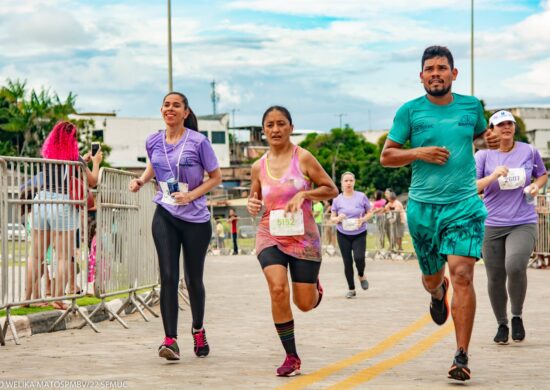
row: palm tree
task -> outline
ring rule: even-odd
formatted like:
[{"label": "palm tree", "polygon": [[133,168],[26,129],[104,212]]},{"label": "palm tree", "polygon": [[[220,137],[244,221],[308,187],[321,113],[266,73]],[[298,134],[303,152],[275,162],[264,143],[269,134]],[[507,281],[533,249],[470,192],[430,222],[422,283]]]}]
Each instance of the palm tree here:
[{"label": "palm tree", "polygon": [[75,107],[76,97],[71,92],[63,102],[56,93],[43,89],[38,92],[31,90],[29,99],[25,100],[26,90],[26,82],[7,80],[7,86],[0,88],[0,132],[4,138],[10,138],[19,156],[39,157],[40,146],[55,123],[60,120],[67,119],[69,114],[75,113]]}]

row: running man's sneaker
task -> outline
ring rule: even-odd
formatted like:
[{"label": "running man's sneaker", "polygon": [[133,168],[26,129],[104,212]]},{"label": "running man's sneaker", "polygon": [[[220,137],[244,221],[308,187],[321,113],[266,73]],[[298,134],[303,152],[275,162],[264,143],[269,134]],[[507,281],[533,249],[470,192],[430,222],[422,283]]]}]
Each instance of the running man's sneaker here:
[{"label": "running man's sneaker", "polygon": [[430,313],[433,321],[438,325],[443,325],[446,321],[449,315],[449,306],[448,302],[447,295],[449,284],[449,279],[445,276],[442,284],[443,292],[443,297],[440,301],[432,297],[430,307]]},{"label": "running man's sneaker", "polygon": [[515,316],[513,317],[512,318],[511,324],[512,332],[512,339],[516,342],[520,342],[524,340],[525,336],[525,330],[523,324],[522,318],[520,317]]},{"label": "running man's sneaker", "polygon": [[158,351],[160,357],[162,357],[168,360],[180,360],[180,353],[179,348],[177,344],[176,339],[167,337],[166,336]]},{"label": "running man's sneaker", "polygon": [[200,329],[202,330],[196,331],[192,331],[192,333],[194,341],[194,351],[196,356],[199,357],[206,357],[209,353],[209,346],[206,337],[204,328]]},{"label": "running man's sneaker", "polygon": [[448,373],[448,378],[457,380],[461,381],[465,381],[471,379],[471,373],[468,367],[468,357],[466,353],[461,347],[456,353],[454,358],[453,363]]},{"label": "running man's sneaker", "polygon": [[356,292],[355,290],[351,290],[347,292],[345,297],[348,299],[355,298],[356,296]]},{"label": "running man's sneaker", "polygon": [[318,300],[314,307],[315,308],[317,308],[321,302],[323,295],[324,291],[319,279],[317,279],[317,290],[319,295]]},{"label": "running man's sneaker", "polygon": [[301,374],[300,373],[301,362],[299,357],[293,354],[287,354],[285,360],[281,366],[277,370],[277,376],[282,376],[287,377]]},{"label": "running man's sneaker", "polygon": [[500,325],[499,325],[497,333],[495,337],[494,338],[494,342],[501,345],[505,345],[508,344],[509,334],[509,329],[507,325],[503,324],[502,324]]},{"label": "running man's sneaker", "polygon": [[363,290],[367,290],[369,287],[369,283],[367,279],[365,278],[364,280],[360,280],[360,283]]}]

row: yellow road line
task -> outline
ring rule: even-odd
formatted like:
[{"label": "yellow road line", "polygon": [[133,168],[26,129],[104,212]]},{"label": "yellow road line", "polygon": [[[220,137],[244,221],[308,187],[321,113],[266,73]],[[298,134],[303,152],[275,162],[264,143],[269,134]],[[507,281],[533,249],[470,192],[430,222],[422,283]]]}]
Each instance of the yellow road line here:
[{"label": "yellow road line", "polygon": [[350,389],[371,380],[372,379],[382,373],[396,366],[418,357],[435,344],[453,331],[454,327],[451,321],[449,323],[432,334],[428,336],[405,351],[394,357],[383,361],[368,368],[364,369],[342,381],[328,388],[330,389]]},{"label": "yellow road line", "polygon": [[430,315],[428,314],[415,322],[390,336],[372,348],[369,349],[320,369],[310,374],[298,377],[277,389],[292,390],[302,389],[354,364],[376,356],[390,348],[403,339],[417,331],[432,321]]}]

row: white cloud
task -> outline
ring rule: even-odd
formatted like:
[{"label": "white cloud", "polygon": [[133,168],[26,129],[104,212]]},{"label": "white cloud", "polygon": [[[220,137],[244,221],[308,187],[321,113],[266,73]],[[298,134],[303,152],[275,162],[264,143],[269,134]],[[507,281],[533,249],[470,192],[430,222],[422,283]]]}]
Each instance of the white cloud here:
[{"label": "white cloud", "polygon": [[[317,0],[236,0],[228,4],[228,8],[251,10],[283,14],[327,16],[334,17],[359,18],[377,15],[381,13],[390,14],[401,14],[413,12],[418,13],[431,10],[447,10],[451,9],[464,10],[470,9],[470,2],[462,0],[428,0],[416,1],[413,6],[410,0],[373,1],[341,0],[337,1]],[[477,0],[474,7],[478,10],[494,10],[496,6],[501,11],[525,10],[525,7],[518,6],[514,0]]]},{"label": "white cloud", "polygon": [[531,65],[526,73],[515,76],[503,82],[503,84],[511,89],[520,93],[527,97],[537,98],[550,98],[550,72],[548,71],[550,68],[550,57],[541,61],[536,62]]}]

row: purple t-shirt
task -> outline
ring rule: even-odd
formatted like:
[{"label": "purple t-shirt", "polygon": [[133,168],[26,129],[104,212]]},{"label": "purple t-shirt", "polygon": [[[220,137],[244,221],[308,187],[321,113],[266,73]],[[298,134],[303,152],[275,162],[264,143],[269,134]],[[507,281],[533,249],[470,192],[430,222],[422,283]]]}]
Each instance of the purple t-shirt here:
[{"label": "purple t-shirt", "polygon": [[[175,145],[166,144],[166,154],[164,149],[165,130],[161,130],[149,136],[146,141],[146,150],[154,171],[156,180],[164,182],[177,175],[177,166],[180,153],[182,153],[179,163],[179,182],[187,183],[190,191],[201,185],[204,178],[204,171],[211,172],[218,168],[218,161],[211,145],[207,138],[197,131],[186,129],[185,133]],[[210,213],[207,207],[207,201],[204,195],[183,206],[171,205],[161,202],[163,192],[159,190],[152,200],[167,210],[175,217],[188,222],[199,223],[210,221]],[[167,157],[170,164],[168,166]]]},{"label": "purple t-shirt", "polygon": [[505,166],[509,169],[516,168],[525,169],[525,184],[519,188],[502,190],[497,180],[492,183],[484,189],[484,201],[489,215],[484,223],[488,226],[502,227],[507,226],[515,226],[523,224],[537,223],[537,216],[534,205],[529,205],[525,199],[523,189],[531,183],[531,179],[540,177],[546,173],[546,168],[538,151],[530,145],[522,142],[516,142],[512,151],[506,153],[495,150],[482,150],[477,152],[475,156],[476,164],[476,175],[478,180],[493,173],[497,166]]},{"label": "purple t-shirt", "polygon": [[[346,214],[346,219],[353,218],[358,218],[362,217],[370,210],[371,206],[367,196],[363,193],[355,190],[351,197],[345,197],[343,193],[339,194],[333,201],[331,210],[339,214]],[[348,235],[356,235],[365,232],[367,229],[367,224],[365,223],[355,230],[345,230],[341,223],[338,222],[337,229],[340,233]]]}]

